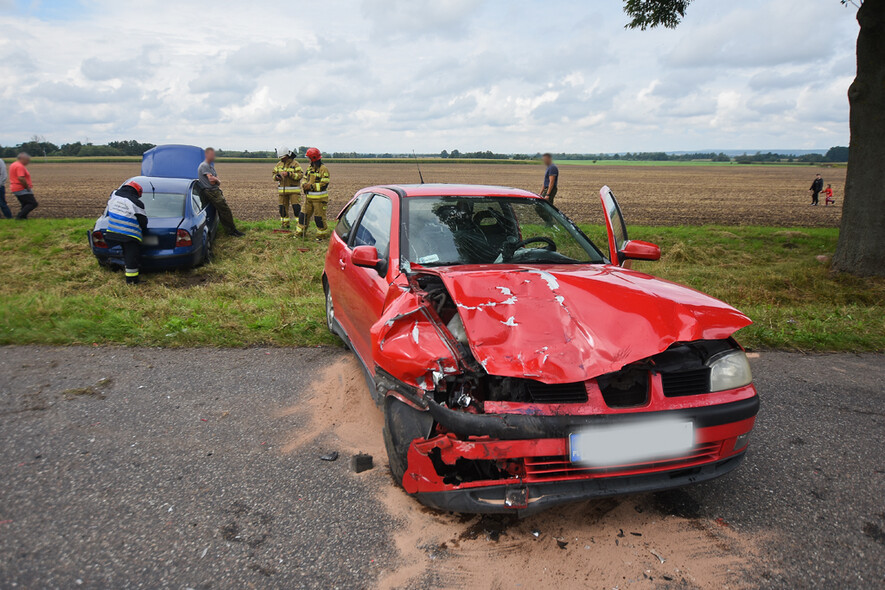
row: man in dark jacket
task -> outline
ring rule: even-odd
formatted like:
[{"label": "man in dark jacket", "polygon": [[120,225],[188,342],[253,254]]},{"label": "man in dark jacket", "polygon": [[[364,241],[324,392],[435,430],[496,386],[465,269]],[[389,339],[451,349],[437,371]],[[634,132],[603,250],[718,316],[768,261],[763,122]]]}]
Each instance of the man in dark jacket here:
[{"label": "man in dark jacket", "polygon": [[812,192],[812,201],[811,205],[816,207],[819,203],[819,193],[823,190],[824,186],[824,182],[822,178],[821,174],[817,174],[809,190]]},{"label": "man in dark jacket", "polygon": [[147,218],[141,198],[142,194],[142,187],[134,182],[128,182],[110,195],[105,213],[108,218],[108,228],[105,232],[105,238],[110,248],[118,245],[122,247],[125,265],[126,284],[139,284],[140,254],[143,233],[147,227]]},{"label": "man in dark jacket", "polygon": [[542,160],[546,168],[543,187],[540,196],[545,197],[553,205],[554,199],[558,191],[559,173],[558,167],[553,162],[553,158],[550,153],[546,153],[542,156]]}]

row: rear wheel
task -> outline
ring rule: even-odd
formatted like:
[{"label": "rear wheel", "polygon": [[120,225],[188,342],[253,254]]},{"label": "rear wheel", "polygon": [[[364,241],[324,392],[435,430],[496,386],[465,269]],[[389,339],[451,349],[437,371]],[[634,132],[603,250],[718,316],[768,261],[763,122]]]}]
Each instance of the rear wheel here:
[{"label": "rear wheel", "polygon": [[203,237],[203,244],[201,262],[200,260],[199,266],[202,266],[211,262],[212,262],[213,251],[212,248],[212,238],[210,232],[205,229]]},{"label": "rear wheel", "polygon": [[327,327],[330,332],[337,335],[335,328],[335,312],[330,289],[326,281],[324,279],[325,303],[325,307]]}]

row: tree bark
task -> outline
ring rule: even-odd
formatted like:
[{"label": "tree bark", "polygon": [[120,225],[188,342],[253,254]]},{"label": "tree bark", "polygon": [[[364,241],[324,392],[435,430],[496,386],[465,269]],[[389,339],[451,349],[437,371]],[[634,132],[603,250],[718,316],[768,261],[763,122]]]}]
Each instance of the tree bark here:
[{"label": "tree bark", "polygon": [[885,0],[866,0],[858,10],[857,17],[860,27],[857,43],[857,75],[848,92],[850,108],[850,149],[839,239],[833,261],[833,269],[858,275],[874,275],[885,276]]}]

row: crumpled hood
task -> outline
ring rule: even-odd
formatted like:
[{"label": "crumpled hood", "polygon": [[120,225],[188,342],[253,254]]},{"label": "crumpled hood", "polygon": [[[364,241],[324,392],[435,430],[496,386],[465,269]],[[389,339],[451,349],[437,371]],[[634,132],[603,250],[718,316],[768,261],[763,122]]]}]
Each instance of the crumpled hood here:
[{"label": "crumpled hood", "polygon": [[548,383],[577,382],[618,370],[625,365],[661,352],[675,342],[726,338],[752,322],[747,316],[722,302],[692,289],[644,274],[613,266],[551,266],[543,270],[532,267],[494,265],[486,267],[437,269],[460,313],[473,355],[491,375],[525,377]]}]

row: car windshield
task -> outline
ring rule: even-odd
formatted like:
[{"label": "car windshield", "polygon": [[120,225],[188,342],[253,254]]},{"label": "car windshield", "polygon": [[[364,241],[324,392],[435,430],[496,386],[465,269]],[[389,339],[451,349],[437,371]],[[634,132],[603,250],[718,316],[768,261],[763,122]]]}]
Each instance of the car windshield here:
[{"label": "car windshield", "polygon": [[152,193],[145,190],[141,199],[144,204],[147,217],[151,218],[170,217],[184,217],[185,205],[186,196],[184,194],[170,193]]},{"label": "car windshield", "polygon": [[523,264],[603,263],[605,259],[598,249],[570,222],[546,201],[539,199],[496,197],[410,197],[403,200],[405,225],[403,238],[405,242],[403,253],[409,262],[426,266],[441,266],[471,264]]}]

